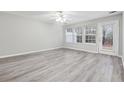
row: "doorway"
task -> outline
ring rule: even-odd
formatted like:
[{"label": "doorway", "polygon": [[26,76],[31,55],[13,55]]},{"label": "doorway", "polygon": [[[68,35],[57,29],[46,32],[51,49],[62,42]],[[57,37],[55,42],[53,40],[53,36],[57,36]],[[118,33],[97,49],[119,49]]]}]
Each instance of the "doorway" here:
[{"label": "doorway", "polygon": [[98,25],[98,41],[99,39],[98,44],[98,52],[101,53],[111,55],[118,55],[118,45],[119,35],[118,37],[119,33],[119,21],[115,20],[116,21],[111,21],[100,23]]}]

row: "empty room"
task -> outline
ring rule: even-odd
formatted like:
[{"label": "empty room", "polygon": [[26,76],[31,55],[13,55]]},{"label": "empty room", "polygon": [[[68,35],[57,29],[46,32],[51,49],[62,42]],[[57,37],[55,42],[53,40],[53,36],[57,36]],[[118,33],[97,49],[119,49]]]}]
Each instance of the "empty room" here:
[{"label": "empty room", "polygon": [[123,69],[124,63],[124,12],[122,11],[1,11],[0,14],[0,82],[124,82],[124,71]]}]

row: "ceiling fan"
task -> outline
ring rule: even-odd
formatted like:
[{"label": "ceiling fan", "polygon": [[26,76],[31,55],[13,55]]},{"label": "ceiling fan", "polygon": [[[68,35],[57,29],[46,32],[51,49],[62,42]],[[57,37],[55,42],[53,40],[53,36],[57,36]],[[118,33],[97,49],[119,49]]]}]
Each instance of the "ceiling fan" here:
[{"label": "ceiling fan", "polygon": [[62,11],[57,11],[56,14],[56,22],[66,23],[67,20],[66,15],[64,15]]}]

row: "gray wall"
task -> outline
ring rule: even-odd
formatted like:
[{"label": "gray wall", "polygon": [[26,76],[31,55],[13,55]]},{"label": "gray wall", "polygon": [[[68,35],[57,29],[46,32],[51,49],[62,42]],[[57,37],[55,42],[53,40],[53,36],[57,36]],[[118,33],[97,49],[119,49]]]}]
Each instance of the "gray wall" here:
[{"label": "gray wall", "polygon": [[7,14],[7,13],[0,12],[0,57],[2,56],[6,56],[10,55],[23,53],[33,51],[38,51],[46,49],[54,48],[59,47],[61,47],[63,42],[62,43],[63,39],[62,26],[55,24],[49,24],[43,23],[37,20],[32,19],[24,17],[11,14]]},{"label": "gray wall", "polygon": [[[71,27],[79,25],[92,24],[96,24],[102,22],[114,20],[119,20],[119,27],[120,25],[119,34],[119,54],[118,52],[119,56],[122,56],[122,14],[118,14],[120,15],[111,16],[97,19],[93,20],[91,20],[87,21],[74,24],[72,24],[64,26],[64,29],[68,27]],[[86,51],[97,52],[97,45],[82,44],[76,44],[66,43],[65,41],[64,47],[75,48],[77,49],[81,49]]]}]

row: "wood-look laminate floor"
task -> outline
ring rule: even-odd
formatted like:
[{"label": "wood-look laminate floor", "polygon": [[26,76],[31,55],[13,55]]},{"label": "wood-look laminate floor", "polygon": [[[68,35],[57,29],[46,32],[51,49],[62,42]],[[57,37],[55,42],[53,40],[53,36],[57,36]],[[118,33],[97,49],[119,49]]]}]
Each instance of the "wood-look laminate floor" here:
[{"label": "wood-look laminate floor", "polygon": [[85,52],[67,49],[55,49],[57,50],[53,50],[44,52],[35,53],[27,55],[12,57],[8,58],[0,59],[0,81],[4,81],[19,82],[25,82],[30,81],[34,82],[38,81],[45,82],[83,82],[105,82],[116,81],[118,82],[123,81],[123,69],[121,59],[117,57],[100,54],[89,53]]}]

